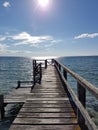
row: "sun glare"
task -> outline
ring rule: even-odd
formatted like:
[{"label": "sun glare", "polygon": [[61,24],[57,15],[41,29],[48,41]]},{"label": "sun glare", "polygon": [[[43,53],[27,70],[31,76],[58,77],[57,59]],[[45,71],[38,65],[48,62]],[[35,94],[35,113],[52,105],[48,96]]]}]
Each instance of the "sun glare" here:
[{"label": "sun glare", "polygon": [[39,6],[43,7],[47,7],[49,4],[49,0],[38,0],[38,2]]}]

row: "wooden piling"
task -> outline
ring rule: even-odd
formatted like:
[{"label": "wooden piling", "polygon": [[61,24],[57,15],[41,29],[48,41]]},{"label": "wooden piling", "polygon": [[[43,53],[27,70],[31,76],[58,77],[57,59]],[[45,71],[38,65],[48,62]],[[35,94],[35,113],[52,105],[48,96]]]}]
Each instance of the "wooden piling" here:
[{"label": "wooden piling", "polygon": [[19,81],[18,80],[16,89],[20,88],[20,86],[21,82]]},{"label": "wooden piling", "polygon": [[78,82],[77,81],[77,86],[78,94],[78,98],[81,103],[84,107],[85,109],[86,103],[86,89]]},{"label": "wooden piling", "polygon": [[[84,107],[85,109],[86,105],[86,90],[78,81],[77,83],[77,88],[78,94],[78,98],[81,103]],[[83,130],[87,129],[86,128],[85,124],[85,120],[82,115],[79,109],[78,110],[77,114],[78,112],[78,121],[80,125],[80,126],[82,129]]]},{"label": "wooden piling", "polygon": [[0,95],[0,119],[1,121],[4,117],[4,96],[2,95]]},{"label": "wooden piling", "polygon": [[45,70],[47,67],[47,60],[45,60]]},{"label": "wooden piling", "polygon": [[63,74],[65,79],[67,80],[67,73],[63,68]]}]

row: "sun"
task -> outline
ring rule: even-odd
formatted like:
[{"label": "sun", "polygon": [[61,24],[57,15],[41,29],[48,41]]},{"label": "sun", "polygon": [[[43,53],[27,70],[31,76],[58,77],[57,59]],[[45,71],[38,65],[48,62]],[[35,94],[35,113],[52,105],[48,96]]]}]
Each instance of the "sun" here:
[{"label": "sun", "polygon": [[44,8],[48,6],[49,4],[49,0],[38,0],[39,7],[40,6]]}]

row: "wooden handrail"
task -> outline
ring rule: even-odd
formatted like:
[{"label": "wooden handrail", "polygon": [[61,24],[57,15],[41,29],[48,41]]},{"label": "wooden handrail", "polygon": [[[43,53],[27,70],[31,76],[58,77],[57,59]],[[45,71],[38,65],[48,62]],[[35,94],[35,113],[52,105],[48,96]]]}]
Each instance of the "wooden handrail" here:
[{"label": "wooden handrail", "polygon": [[[71,100],[75,106],[77,110],[77,114],[76,112],[77,116],[78,122],[82,130],[98,130],[98,129],[94,122],[93,122],[85,108],[86,102],[86,90],[87,88],[89,92],[90,91],[98,100],[98,88],[97,88],[93,85],[77,74],[71,70],[66,67],[58,61],[56,60],[54,60],[55,65],[59,73],[62,80],[65,85],[65,89],[66,88],[68,92],[71,97]],[[78,98],[67,81],[67,73],[68,73],[77,80],[78,96]],[[62,72],[63,69],[63,74]]]},{"label": "wooden handrail", "polygon": [[43,64],[45,69],[47,69],[48,65],[52,65],[54,61],[54,59],[38,59],[37,58],[36,63],[42,63]]},{"label": "wooden handrail", "polygon": [[93,85],[83,78],[71,70],[66,67],[58,61],[56,59],[55,62],[59,64],[63,69],[66,73],[68,73],[78,81],[83,87],[87,89],[98,99],[98,88]]}]

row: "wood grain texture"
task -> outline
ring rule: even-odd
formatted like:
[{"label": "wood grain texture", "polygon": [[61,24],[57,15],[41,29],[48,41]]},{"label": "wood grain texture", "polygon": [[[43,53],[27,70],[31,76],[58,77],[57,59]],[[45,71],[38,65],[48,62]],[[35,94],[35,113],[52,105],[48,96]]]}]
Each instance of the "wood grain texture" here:
[{"label": "wood grain texture", "polygon": [[26,126],[22,125],[12,125],[10,129],[13,130],[80,130],[78,127],[78,125],[24,125]]},{"label": "wood grain texture", "polygon": [[10,95],[5,101],[11,100],[16,101],[23,100],[24,102],[24,104],[20,110],[10,129],[11,130],[53,130],[78,130],[77,120],[76,116],[72,107],[68,96],[66,91],[64,89],[61,81],[57,72],[57,71],[54,66],[48,66],[46,70],[45,68],[42,78],[42,81],[40,85],[38,84],[37,83],[33,89],[32,93],[30,93],[30,88],[20,88],[16,90],[12,93]]}]

